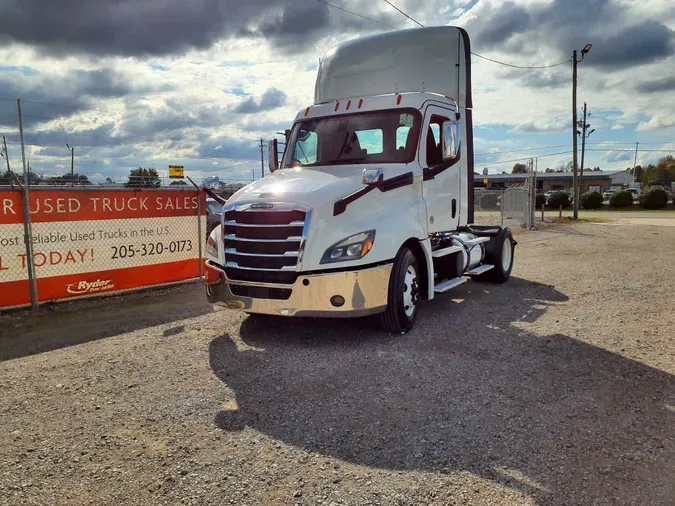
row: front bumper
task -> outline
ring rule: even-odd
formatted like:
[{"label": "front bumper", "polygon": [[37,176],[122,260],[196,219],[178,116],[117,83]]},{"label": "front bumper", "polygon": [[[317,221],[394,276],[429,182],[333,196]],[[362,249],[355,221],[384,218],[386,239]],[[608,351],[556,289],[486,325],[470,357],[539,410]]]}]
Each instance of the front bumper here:
[{"label": "front bumper", "polygon": [[[387,306],[388,288],[392,264],[358,270],[308,275],[300,274],[294,284],[288,285],[233,281],[228,280],[224,272],[212,263],[206,263],[208,268],[219,272],[218,280],[207,284],[207,297],[210,303],[254,313],[287,316],[332,317],[358,317],[383,312]],[[231,285],[238,293],[262,289],[290,291],[290,295],[287,299],[264,298],[236,295],[232,292]],[[345,302],[339,308],[332,304],[330,299],[336,295],[343,297]]]}]

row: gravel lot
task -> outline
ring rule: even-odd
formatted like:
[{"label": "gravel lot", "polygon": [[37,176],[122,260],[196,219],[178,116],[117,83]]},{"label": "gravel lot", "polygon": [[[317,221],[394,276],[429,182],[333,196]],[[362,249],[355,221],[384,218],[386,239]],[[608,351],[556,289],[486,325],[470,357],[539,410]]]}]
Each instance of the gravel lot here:
[{"label": "gravel lot", "polygon": [[415,330],[404,336],[384,336],[373,320],[267,320],[209,307],[198,284],[124,297],[62,305],[36,314],[13,313],[0,318],[0,504],[44,504],[429,505],[565,504],[572,505],[675,505],[675,314],[673,307],[675,227],[586,224],[518,234],[515,276],[504,286],[469,283],[424,305]]}]

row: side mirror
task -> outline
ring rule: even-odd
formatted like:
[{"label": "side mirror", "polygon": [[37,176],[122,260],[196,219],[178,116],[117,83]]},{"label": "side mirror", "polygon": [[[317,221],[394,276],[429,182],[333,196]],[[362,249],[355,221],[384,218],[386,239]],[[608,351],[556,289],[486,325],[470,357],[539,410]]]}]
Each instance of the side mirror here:
[{"label": "side mirror", "polygon": [[268,141],[268,158],[269,168],[270,174],[279,168],[278,153],[278,143],[276,139]]},{"label": "side mirror", "polygon": [[379,168],[375,169],[363,169],[362,180],[363,184],[372,185],[380,183],[384,180],[384,176],[383,169]]},{"label": "side mirror", "polygon": [[450,161],[458,157],[460,153],[461,142],[460,127],[460,121],[445,121],[442,125],[442,152],[444,161]]}]

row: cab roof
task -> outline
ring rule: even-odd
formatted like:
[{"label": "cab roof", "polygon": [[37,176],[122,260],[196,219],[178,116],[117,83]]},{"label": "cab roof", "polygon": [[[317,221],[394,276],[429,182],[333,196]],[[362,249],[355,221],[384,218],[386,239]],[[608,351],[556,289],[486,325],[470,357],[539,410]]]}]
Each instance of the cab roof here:
[{"label": "cab roof", "polygon": [[470,65],[470,47],[468,34],[461,28],[444,26],[394,31],[353,40],[342,44],[328,51],[320,63],[315,88],[314,104],[323,104],[341,100],[407,92],[434,93],[456,100],[461,108],[471,108]]}]

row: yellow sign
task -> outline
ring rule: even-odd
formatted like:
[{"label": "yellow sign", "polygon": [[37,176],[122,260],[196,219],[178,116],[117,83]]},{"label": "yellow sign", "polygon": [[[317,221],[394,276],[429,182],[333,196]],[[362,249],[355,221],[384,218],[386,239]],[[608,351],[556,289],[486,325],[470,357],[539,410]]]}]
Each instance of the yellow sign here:
[{"label": "yellow sign", "polygon": [[486,178],[483,179],[483,184],[486,185],[488,184],[488,179]]},{"label": "yellow sign", "polygon": [[180,166],[170,165],[169,168],[169,177],[172,178],[184,178],[184,166]]}]

